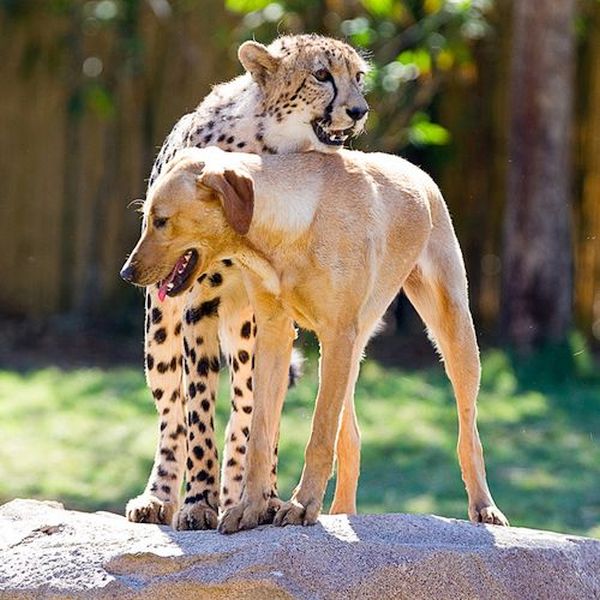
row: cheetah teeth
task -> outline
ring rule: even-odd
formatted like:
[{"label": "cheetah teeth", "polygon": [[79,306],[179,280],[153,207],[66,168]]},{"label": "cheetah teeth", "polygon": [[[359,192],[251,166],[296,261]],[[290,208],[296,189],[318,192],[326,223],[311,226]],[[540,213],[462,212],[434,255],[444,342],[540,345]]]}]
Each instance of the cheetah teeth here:
[{"label": "cheetah teeth", "polygon": [[352,128],[345,130],[341,130],[327,131],[323,125],[317,121],[312,121],[311,123],[315,134],[322,143],[330,145],[339,146],[344,143],[352,132]]}]

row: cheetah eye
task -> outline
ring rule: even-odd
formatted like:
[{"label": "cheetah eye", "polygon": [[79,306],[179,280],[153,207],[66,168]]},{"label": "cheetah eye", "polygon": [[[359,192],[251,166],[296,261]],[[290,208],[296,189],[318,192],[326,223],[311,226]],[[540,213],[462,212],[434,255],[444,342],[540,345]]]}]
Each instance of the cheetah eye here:
[{"label": "cheetah eye", "polygon": [[164,217],[155,217],[153,220],[153,225],[156,229],[161,228],[165,226],[168,220],[168,218]]},{"label": "cheetah eye", "polygon": [[356,80],[359,85],[361,85],[364,83],[365,73],[363,72],[358,72],[356,75]]},{"label": "cheetah eye", "polygon": [[314,72],[313,75],[317,81],[321,82],[325,82],[331,80],[332,78],[330,71],[324,68],[321,68]]}]

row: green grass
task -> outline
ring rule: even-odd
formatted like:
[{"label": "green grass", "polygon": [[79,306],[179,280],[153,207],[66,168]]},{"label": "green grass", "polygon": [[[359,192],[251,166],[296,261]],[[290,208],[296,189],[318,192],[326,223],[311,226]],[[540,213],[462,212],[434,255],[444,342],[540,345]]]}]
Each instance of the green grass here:
[{"label": "green grass", "polygon": [[[157,426],[154,409],[140,369],[85,369],[65,371],[51,368],[26,372],[0,371],[0,501],[18,497],[31,497],[62,500],[68,507],[90,510],[107,509],[122,512],[126,500],[141,491],[150,468]],[[489,482],[497,502],[515,525],[600,536],[600,380],[558,374],[546,360],[525,368],[498,350],[484,354],[484,373],[479,405],[479,425],[486,452]],[[409,372],[387,369],[369,360],[363,366],[357,393],[357,408],[363,436],[363,460],[358,502],[360,512],[423,512],[465,518],[466,500],[456,459],[456,412],[450,388],[442,368]],[[314,359],[310,361],[301,384],[291,391],[285,404],[281,435],[279,480],[282,493],[287,496],[297,481],[302,466],[304,446],[308,436],[316,386]],[[223,388],[218,403],[218,435],[222,435],[229,405]]]}]

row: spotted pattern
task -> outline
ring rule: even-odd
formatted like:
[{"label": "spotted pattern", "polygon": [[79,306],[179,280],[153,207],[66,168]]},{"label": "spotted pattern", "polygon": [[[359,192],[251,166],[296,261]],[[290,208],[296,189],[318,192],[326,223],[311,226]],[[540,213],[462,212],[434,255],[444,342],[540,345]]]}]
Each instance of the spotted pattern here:
[{"label": "spotted pattern", "polygon": [[219,469],[218,454],[214,429],[214,415],[218,373],[220,368],[220,353],[218,337],[218,317],[219,297],[196,304],[196,296],[189,294],[185,297],[188,303],[184,309],[184,314],[182,331],[184,373],[183,377],[187,422],[187,455],[185,473],[186,478],[184,506],[200,502],[212,508],[217,515],[219,504]]},{"label": "spotted pattern", "polygon": [[[147,379],[160,419],[158,444],[152,470],[144,493],[128,503],[127,516],[132,521],[167,522],[173,517],[173,526],[184,529],[214,528],[218,510],[238,502],[243,488],[247,442],[250,436],[253,407],[253,372],[256,325],[247,299],[240,305],[228,303],[230,297],[245,297],[238,270],[231,260],[224,260],[197,276],[195,283],[183,295],[159,301],[156,286],[148,288],[146,296],[145,342],[145,363]],[[265,82],[247,74],[215,87],[196,109],[179,120],[162,146],[153,167],[149,181],[150,188],[180,148],[215,145],[225,150],[270,154],[312,149],[318,142],[309,122],[316,118],[333,125],[337,111],[343,116],[349,98],[357,96],[356,72],[365,68],[363,61],[352,48],[341,42],[316,36],[288,36],[277,39],[268,49],[278,59],[278,71]],[[214,412],[220,363],[225,361],[230,371],[231,415],[227,426],[221,477],[214,428]],[[338,87],[318,82],[311,74],[318,63],[331,71]],[[276,495],[276,452],[272,472],[273,489],[271,495]],[[346,97],[339,93],[340,82],[345,82]],[[183,483],[185,492],[182,504],[178,496]]]}]

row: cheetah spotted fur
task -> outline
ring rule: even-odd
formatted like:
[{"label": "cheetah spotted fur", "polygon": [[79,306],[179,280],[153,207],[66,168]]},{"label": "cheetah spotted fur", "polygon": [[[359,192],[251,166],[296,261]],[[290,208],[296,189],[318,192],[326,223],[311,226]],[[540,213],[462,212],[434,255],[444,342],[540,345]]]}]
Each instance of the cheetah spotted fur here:
[{"label": "cheetah spotted fur", "polygon": [[[256,327],[239,272],[233,262],[225,260],[202,273],[193,273],[193,283],[183,293],[159,299],[159,286],[147,289],[145,323],[145,372],[160,418],[158,441],[152,470],[144,493],[128,502],[126,513],[130,521],[172,524],[177,529],[215,529],[219,511],[240,501],[244,477],[246,445],[251,429],[253,355]],[[361,132],[368,109],[362,91],[362,78],[368,67],[356,51],[345,43],[315,35],[282,36],[267,47],[251,41],[241,46],[239,56],[247,73],[227,83],[217,85],[195,110],[178,120],[157,156],[149,181],[148,190],[178,150],[186,147],[215,145],[229,151],[261,153],[284,153],[310,151],[335,152],[349,137]],[[225,357],[230,373],[231,415],[227,426],[221,475],[214,429],[215,402],[221,355]],[[276,498],[276,450],[272,476],[272,498]],[[180,492],[185,478],[184,499],[180,507]]]}]

